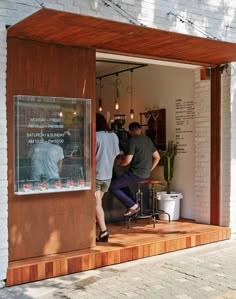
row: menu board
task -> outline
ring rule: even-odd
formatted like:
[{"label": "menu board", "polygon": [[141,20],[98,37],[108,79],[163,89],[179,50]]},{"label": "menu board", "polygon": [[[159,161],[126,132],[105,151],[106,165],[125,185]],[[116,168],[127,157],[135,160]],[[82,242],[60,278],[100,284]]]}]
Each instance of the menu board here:
[{"label": "menu board", "polygon": [[194,128],[194,102],[191,100],[176,99],[176,139],[177,149],[178,153],[187,153],[191,150],[192,144],[187,141],[191,138]]},{"label": "menu board", "polygon": [[91,99],[50,97],[18,95],[14,97],[14,182],[15,194],[25,194],[83,190],[91,189]]}]

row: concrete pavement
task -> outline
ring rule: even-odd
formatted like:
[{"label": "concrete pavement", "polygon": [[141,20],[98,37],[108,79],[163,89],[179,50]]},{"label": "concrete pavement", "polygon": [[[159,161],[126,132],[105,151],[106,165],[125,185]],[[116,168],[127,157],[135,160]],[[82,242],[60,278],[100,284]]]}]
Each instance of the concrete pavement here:
[{"label": "concrete pavement", "polygon": [[15,299],[28,299],[32,298],[49,299],[70,299],[83,298],[90,299],[99,298],[103,299],[110,298],[144,298],[171,299],[175,298],[184,299],[188,299],[195,298],[200,299],[205,298],[218,299],[222,298],[227,299],[236,299],[236,240],[228,240],[198,247],[165,254],[98,269],[32,283],[0,289],[0,298]]}]

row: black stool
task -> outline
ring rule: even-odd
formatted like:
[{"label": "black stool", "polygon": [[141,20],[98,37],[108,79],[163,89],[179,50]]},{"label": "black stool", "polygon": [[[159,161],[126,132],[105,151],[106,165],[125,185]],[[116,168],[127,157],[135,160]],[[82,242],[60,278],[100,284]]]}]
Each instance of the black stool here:
[{"label": "black stool", "polygon": [[157,197],[157,193],[155,189],[155,184],[163,185],[163,182],[158,180],[149,180],[148,183],[151,184],[151,196],[152,208],[149,214],[153,216],[154,221],[156,220],[156,216],[161,215],[159,214],[164,214],[168,216],[168,220],[170,223],[170,214],[164,211],[157,208],[157,202],[158,198]]},{"label": "black stool", "polygon": [[[161,210],[157,209],[157,198],[155,190],[155,184],[163,184],[163,182],[158,180],[145,180],[138,183],[138,187],[137,191],[135,195],[136,199],[136,203],[138,203],[140,207],[140,211],[135,214],[131,216],[125,216],[124,218],[125,224],[128,217],[128,229],[130,224],[131,220],[142,219],[151,219],[153,222],[153,226],[155,229],[156,217],[156,216],[162,214],[166,214],[168,217],[170,223],[170,215],[163,210]],[[143,193],[141,189],[141,184],[151,184],[151,191],[149,195],[149,197],[151,200],[151,206],[152,204],[151,210],[147,213],[144,212],[143,205]]]}]

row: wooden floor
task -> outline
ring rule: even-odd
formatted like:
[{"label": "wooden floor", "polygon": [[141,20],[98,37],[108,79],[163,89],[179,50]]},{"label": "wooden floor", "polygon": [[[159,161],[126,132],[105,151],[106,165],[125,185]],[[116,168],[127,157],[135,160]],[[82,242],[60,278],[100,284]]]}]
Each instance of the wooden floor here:
[{"label": "wooden floor", "polygon": [[154,229],[152,222],[149,224],[147,219],[141,219],[135,222],[130,223],[129,229],[124,223],[108,225],[110,236],[108,243],[99,243],[96,247],[86,250],[75,251],[62,254],[46,256],[32,259],[13,262],[9,264],[7,276],[7,286],[19,284],[73,273],[125,262],[159,254],[163,254],[171,251],[175,251],[205,244],[222,240],[229,239],[231,233],[229,228],[200,224],[188,220],[172,221],[169,223],[166,221],[157,221]]}]

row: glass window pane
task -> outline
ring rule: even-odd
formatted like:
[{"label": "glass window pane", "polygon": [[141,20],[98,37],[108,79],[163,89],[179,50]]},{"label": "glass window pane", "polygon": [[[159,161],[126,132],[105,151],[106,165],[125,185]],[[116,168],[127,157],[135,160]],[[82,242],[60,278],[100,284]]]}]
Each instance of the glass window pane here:
[{"label": "glass window pane", "polygon": [[91,189],[91,99],[48,97],[18,95],[14,97],[14,126],[15,130],[14,135],[14,157],[15,165],[14,174],[15,182],[14,187],[15,194],[27,194],[69,191],[86,190]]}]

